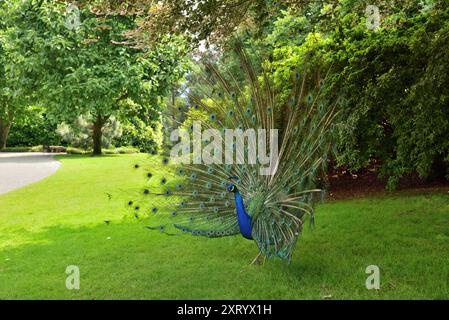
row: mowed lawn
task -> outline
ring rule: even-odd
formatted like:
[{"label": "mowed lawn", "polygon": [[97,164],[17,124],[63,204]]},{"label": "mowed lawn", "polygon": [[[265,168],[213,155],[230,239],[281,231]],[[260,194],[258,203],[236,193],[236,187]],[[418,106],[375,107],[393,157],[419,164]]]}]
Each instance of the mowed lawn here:
[{"label": "mowed lawn", "polygon": [[[330,203],[318,206],[315,229],[307,227],[299,240],[291,265],[281,261],[268,261],[262,266],[248,266],[257,253],[256,245],[240,237],[209,239],[185,235],[169,236],[145,229],[143,224],[134,220],[126,210],[126,190],[138,188],[145,182],[144,175],[132,169],[134,163],[145,159],[146,155],[122,155],[97,158],[86,156],[61,156],[62,167],[56,174],[40,182],[0,197],[0,299],[422,299],[449,299],[449,194],[445,193],[413,196],[401,195]],[[69,264],[80,267],[80,290],[66,290],[66,268]],[[377,265],[380,269],[380,290],[367,290],[364,283],[369,275],[364,272],[369,265]],[[104,220],[112,221],[108,226]]]}]

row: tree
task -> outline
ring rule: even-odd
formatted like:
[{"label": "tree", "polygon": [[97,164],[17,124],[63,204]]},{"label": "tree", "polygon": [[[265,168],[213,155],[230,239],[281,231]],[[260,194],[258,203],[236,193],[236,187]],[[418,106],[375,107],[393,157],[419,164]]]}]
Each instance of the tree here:
[{"label": "tree", "polygon": [[[305,11],[313,13],[308,16],[315,28],[308,34],[317,33],[325,40],[316,50],[332,69],[326,81],[327,93],[331,98],[339,98],[342,120],[338,127],[338,163],[355,171],[367,166],[373,159],[381,161],[381,174],[389,178],[389,187],[394,188],[399,178],[412,172],[418,172],[423,178],[435,174],[441,176],[447,173],[449,158],[449,137],[448,88],[449,79],[445,70],[449,69],[447,32],[449,12],[445,1],[431,0],[419,2],[407,1],[400,5],[384,1],[377,2],[382,14],[380,27],[376,30],[367,29],[365,7],[370,1],[345,0],[331,6],[323,3],[317,3]],[[276,50],[287,50],[287,44]]]},{"label": "tree", "polygon": [[29,76],[29,71],[32,67],[32,60],[27,59],[25,56],[15,54],[14,49],[13,41],[11,41],[15,36],[15,32],[11,32],[11,16],[18,13],[13,4],[3,3],[0,6],[0,150],[6,147],[7,139],[15,119],[30,102],[34,87],[33,78]]},{"label": "tree", "polygon": [[247,27],[254,28],[263,27],[273,16],[279,14],[279,9],[296,6],[300,4],[310,2],[310,0],[229,0],[225,1],[213,0],[196,1],[186,0],[164,0],[160,1],[146,0],[118,0],[114,1],[104,0],[79,0],[78,3],[91,3],[97,11],[106,14],[114,14],[118,13],[139,16],[138,28],[131,31],[129,35],[133,40],[142,45],[151,45],[159,42],[162,37],[168,34],[173,34],[184,37],[195,46],[201,41],[215,44],[230,37],[238,28]]},{"label": "tree", "polygon": [[123,101],[129,99],[145,108],[156,107],[147,103],[150,97],[156,97],[163,93],[168,82],[183,72],[178,67],[184,56],[182,43],[166,41],[150,52],[127,45],[123,33],[135,26],[135,17],[118,15],[97,15],[87,6],[80,8],[79,25],[72,25],[71,17],[64,13],[66,9],[64,4],[47,1],[35,1],[29,0],[20,4],[17,9],[21,16],[13,21],[14,28],[21,31],[14,47],[19,54],[32,56],[39,68],[34,68],[35,76],[40,79],[40,85],[35,89],[39,98],[48,108],[48,114],[57,122],[73,122],[81,115],[85,115],[92,124],[93,154],[101,154],[102,128],[111,116],[119,116],[123,111]]}]

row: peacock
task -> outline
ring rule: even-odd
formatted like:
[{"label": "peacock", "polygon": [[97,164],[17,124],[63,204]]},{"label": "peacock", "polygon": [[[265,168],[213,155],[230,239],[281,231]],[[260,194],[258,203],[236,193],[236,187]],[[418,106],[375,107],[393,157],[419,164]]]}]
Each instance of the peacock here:
[{"label": "peacock", "polygon": [[[127,204],[137,218],[145,221],[147,229],[173,235],[182,233],[209,238],[239,235],[257,244],[258,254],[254,262],[267,258],[279,258],[290,261],[299,236],[307,219],[313,224],[315,202],[323,200],[324,175],[332,147],[332,133],[336,116],[335,105],[322,98],[326,77],[322,78],[309,70],[307,61],[293,70],[281,86],[275,82],[273,75],[275,71],[269,60],[256,66],[242,43],[237,41],[233,48],[240,65],[232,70],[209,59],[204,62],[204,75],[195,89],[187,88],[182,89],[187,105],[174,107],[163,114],[166,137],[178,129],[178,139],[166,139],[168,147],[162,155],[152,156],[150,163],[134,165],[136,169],[143,169],[149,182]],[[205,130],[221,133],[221,138],[216,135],[203,136],[192,143],[192,139],[198,126]],[[245,132],[243,152],[240,137],[228,141],[224,138],[231,129],[240,133]],[[216,156],[223,149],[234,151],[232,156]],[[173,157],[174,146],[183,156],[175,161]],[[263,154],[255,150],[261,146],[265,147]],[[259,135],[264,130],[273,134]],[[206,161],[199,158],[210,155]]]}]

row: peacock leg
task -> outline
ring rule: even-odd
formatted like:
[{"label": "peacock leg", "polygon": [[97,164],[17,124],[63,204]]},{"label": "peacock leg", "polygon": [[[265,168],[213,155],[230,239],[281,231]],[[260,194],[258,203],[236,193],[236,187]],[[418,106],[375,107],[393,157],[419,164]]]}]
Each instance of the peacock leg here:
[{"label": "peacock leg", "polygon": [[260,251],[259,253],[256,257],[251,263],[251,264],[244,266],[240,272],[244,272],[245,271],[250,267],[254,265],[260,265],[264,263],[265,261],[265,255],[264,257]]},{"label": "peacock leg", "polygon": [[260,251],[259,253],[256,257],[252,262],[251,265],[260,265],[264,263],[265,262],[265,258]]}]

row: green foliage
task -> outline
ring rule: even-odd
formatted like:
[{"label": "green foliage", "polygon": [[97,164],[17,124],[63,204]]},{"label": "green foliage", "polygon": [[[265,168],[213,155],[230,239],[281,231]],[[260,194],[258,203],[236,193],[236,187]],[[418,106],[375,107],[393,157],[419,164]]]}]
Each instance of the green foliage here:
[{"label": "green foliage", "polygon": [[114,145],[119,146],[132,146],[143,152],[149,153],[155,151],[159,148],[161,138],[161,134],[160,130],[159,125],[148,126],[141,120],[137,118],[132,119],[128,119],[127,123],[122,126],[123,131],[122,136],[114,139]]},{"label": "green foliage", "polygon": [[355,170],[367,165],[371,159],[376,158],[382,160],[382,174],[391,177],[389,184],[393,188],[398,177],[416,170],[423,177],[430,175],[434,162],[449,157],[449,112],[447,108],[449,96],[449,78],[446,71],[449,67],[449,23],[449,9],[435,5],[430,9],[421,4],[416,4],[408,10],[398,10],[385,17],[382,25],[376,32],[366,29],[364,17],[356,13],[339,13],[340,28],[335,32],[331,33],[332,41],[328,48],[327,59],[333,61],[333,71],[329,81],[333,94],[339,95],[344,119],[340,127],[339,149],[340,153],[339,162],[350,165]]},{"label": "green foliage", "polygon": [[6,147],[1,150],[1,152],[39,152],[43,152],[43,146],[41,145],[37,145],[39,146],[27,147]]},{"label": "green foliage", "polygon": [[136,154],[140,153],[140,150],[138,148],[130,147],[120,147],[116,148],[112,148],[103,150],[103,154],[109,154],[111,155],[116,154],[114,155],[121,154]]},{"label": "green foliage", "polygon": [[[112,147],[107,149],[103,149],[102,152],[104,155],[108,155],[129,154],[136,154],[140,152],[140,150],[136,148],[130,147],[122,147],[114,148],[116,147]],[[91,149],[78,148],[74,147],[68,147],[67,150],[67,154],[80,155],[87,155],[92,153]]]},{"label": "green foliage", "polygon": [[144,114],[150,106],[157,109],[158,96],[165,95],[168,86],[183,73],[182,64],[185,48],[182,42],[173,37],[164,39],[151,51],[133,46],[123,34],[136,26],[136,16],[110,15],[98,15],[85,6],[81,8],[81,26],[70,31],[66,26],[65,5],[59,2],[26,0],[15,5],[10,18],[9,42],[17,59],[28,59],[30,66],[27,70],[29,78],[35,84],[34,97],[48,107],[48,116],[55,122],[74,123],[79,115],[89,115],[95,125],[93,130],[94,151],[98,152],[102,127],[111,116],[120,117],[124,110],[122,101],[129,100],[140,105]]},{"label": "green foliage", "polygon": [[[272,49],[272,57],[268,66],[275,68],[274,84],[281,87],[287,82],[292,69],[303,70],[305,61],[312,65],[313,77],[326,79],[323,90],[329,101],[337,99],[341,118],[335,134],[338,165],[348,165],[354,172],[366,166],[374,159],[382,161],[381,174],[390,178],[389,188],[394,188],[399,177],[415,171],[425,178],[434,172],[435,164],[446,161],[446,169],[449,157],[449,111],[447,107],[449,96],[449,54],[448,20],[449,12],[443,1],[427,1],[420,3],[408,1],[402,7],[379,1],[382,17],[380,29],[373,31],[366,27],[365,9],[368,2],[346,0],[326,4],[316,1],[302,7],[302,11],[284,11],[284,16],[276,20],[265,41]],[[299,30],[297,36],[292,35],[292,30]],[[444,175],[444,170],[438,174]]]},{"label": "green foliage", "polygon": [[56,125],[50,122],[45,113],[43,108],[33,106],[31,107],[23,108],[23,111],[18,114],[9,134],[8,139],[8,145],[13,147],[16,146],[32,146],[41,144],[42,145],[61,145],[61,138],[56,132]]},{"label": "green foliage", "polygon": [[81,155],[91,154],[92,152],[92,150],[90,149],[85,149],[73,147],[68,147],[66,151],[68,154]]}]

